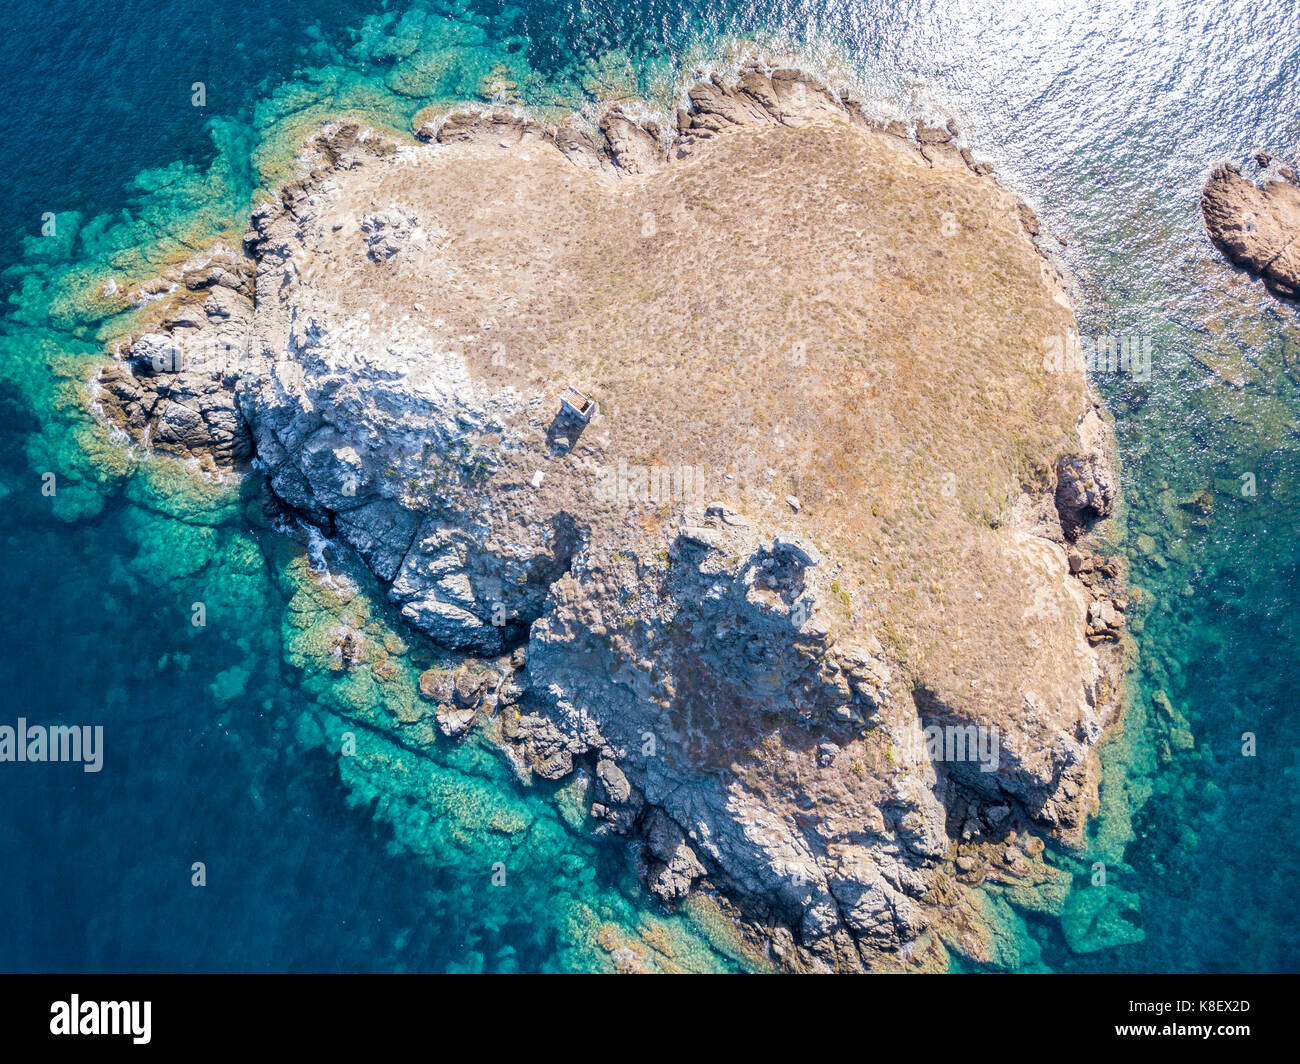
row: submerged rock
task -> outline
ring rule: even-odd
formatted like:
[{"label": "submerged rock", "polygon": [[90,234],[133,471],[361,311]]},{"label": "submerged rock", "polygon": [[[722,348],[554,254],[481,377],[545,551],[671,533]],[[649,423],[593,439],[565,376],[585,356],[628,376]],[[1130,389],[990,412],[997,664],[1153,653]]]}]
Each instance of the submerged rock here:
[{"label": "submerged rock", "polygon": [[[254,449],[279,506],[357,552],[410,626],[470,661],[422,673],[408,716],[434,715],[440,732],[457,738],[481,717],[523,777],[590,775],[598,829],[640,839],[648,886],[665,901],[716,889],[787,968],[856,970],[941,964],[943,940],[991,956],[965,882],[1023,879],[1033,869],[998,843],[1014,829],[1077,841],[1097,797],[1096,740],[1119,715],[1120,571],[1064,553],[1117,505],[1104,425],[1079,367],[1042,363],[1043,339],[1076,335],[1060,276],[1037,249],[1037,218],[972,162],[955,128],[870,120],[864,102],[795,70],[754,65],[691,86],[672,132],[627,106],[546,129],[514,112],[468,109],[420,117],[416,140],[337,123],[304,146],[300,177],[253,213],[242,259],[202,274],[225,294],[201,317],[187,303],[158,322],[156,336],[192,347],[210,334],[235,338],[240,358],[166,396],[118,363],[103,376],[106,392],[160,397],[103,404],[105,413],[143,440],[160,438],[233,469]],[[575,420],[558,403],[571,387],[592,401]],[[360,645],[338,642],[339,667],[351,668]],[[946,863],[961,836],[964,882]]]}]

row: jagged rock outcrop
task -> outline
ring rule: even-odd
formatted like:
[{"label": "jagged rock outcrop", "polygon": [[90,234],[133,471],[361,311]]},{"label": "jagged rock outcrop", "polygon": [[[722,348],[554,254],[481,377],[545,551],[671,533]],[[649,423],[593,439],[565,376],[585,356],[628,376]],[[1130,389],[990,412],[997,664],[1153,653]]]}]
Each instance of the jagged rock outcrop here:
[{"label": "jagged rock outcrop", "polygon": [[97,380],[94,397],[109,419],[148,445],[173,454],[200,457],[210,470],[229,469],[247,462],[253,450],[247,424],[236,409],[235,387],[253,311],[253,265],[246,257],[219,245],[181,268],[173,283],[156,292],[141,293],[139,298],[157,301],[157,329],[132,338],[119,362],[105,369]]},{"label": "jagged rock outcrop", "polygon": [[1082,453],[1062,455],[1057,462],[1057,485],[1054,495],[1054,502],[1062,530],[1069,540],[1075,540],[1101,520],[1111,516],[1118,498],[1118,485],[1105,454],[1104,443],[1104,427],[1098,412],[1091,408],[1080,422],[1080,439],[1085,448]]},{"label": "jagged rock outcrop", "polygon": [[[963,884],[1030,873],[1045,833],[1076,840],[1097,794],[1096,740],[1118,715],[1121,576],[1073,545],[1117,503],[1102,424],[1080,370],[1042,365],[1042,340],[1075,328],[1059,276],[1037,248],[1038,219],[976,163],[955,127],[911,122],[796,70],[753,65],[691,85],[670,129],[627,106],[545,128],[519,112],[463,109],[419,117],[414,142],[339,123],[305,145],[301,176],[252,215],[243,259],[211,283],[231,313],[164,319],[128,351],[214,334],[238,340],[238,363],[203,382],[132,374],[130,355],[103,375],[104,412],[139,437],[199,416],[167,437],[229,469],[247,457],[248,439],[279,503],[358,553],[413,628],[500,671],[426,672],[419,688],[449,738],[484,719],[522,775],[558,780],[581,767],[594,781],[592,813],[603,830],[639,839],[648,886],[668,902],[700,889],[720,890],[786,967],[849,970],[941,964],[944,942],[980,957],[979,910]],[[586,423],[561,414],[557,395],[568,384],[593,394],[599,411]],[[983,843],[1021,856],[982,863],[972,856]]]},{"label": "jagged rock outcrop", "polygon": [[1207,229],[1212,240],[1230,260],[1262,278],[1269,290],[1282,297],[1300,300],[1300,189],[1294,171],[1284,167],[1267,170],[1258,184],[1243,176],[1241,168],[1234,163],[1223,163],[1213,169],[1202,191],[1201,206]]}]

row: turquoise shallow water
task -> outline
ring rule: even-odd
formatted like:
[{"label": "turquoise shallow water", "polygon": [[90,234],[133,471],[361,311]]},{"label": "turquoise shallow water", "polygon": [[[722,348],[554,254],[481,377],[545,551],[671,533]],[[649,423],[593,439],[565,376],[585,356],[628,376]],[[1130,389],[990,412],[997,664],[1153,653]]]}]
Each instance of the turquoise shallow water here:
[{"label": "turquoise shallow water", "polygon": [[[113,301],[90,298],[103,275],[146,276],[154,263],[228,227],[240,230],[254,189],[277,178],[296,138],[325,116],[349,109],[402,127],[428,102],[502,92],[539,108],[578,106],[599,94],[663,96],[684,64],[731,49],[737,36],[796,47],[806,61],[848,70],[870,90],[910,106],[946,108],[1068,244],[1084,334],[1137,336],[1153,353],[1149,380],[1102,373],[1097,381],[1116,419],[1127,502],[1120,543],[1144,592],[1129,727],[1108,750],[1103,812],[1062,914],[1006,911],[1012,967],[1059,970],[1297,970],[1300,961],[1290,890],[1300,865],[1296,841],[1297,566],[1300,332],[1297,314],[1221,263],[1201,231],[1195,194],[1210,162],[1262,146],[1293,159],[1300,148],[1300,51],[1293,3],[1110,2],[1102,12],[1067,3],[554,3],[427,5],[219,3],[167,5],[8,4],[0,20],[12,57],[1,75],[0,145],[16,163],[0,234],[9,309],[0,331],[0,659],[6,708],[0,717],[105,724],[106,769],[94,776],[67,766],[0,766],[0,905],[0,966],[19,969],[424,970],[607,969],[626,942],[663,967],[739,968],[708,918],[663,917],[637,886],[625,852],[589,834],[575,794],[521,789],[493,753],[476,745],[412,753],[372,728],[430,652],[393,646],[393,682],[357,688],[318,667],[319,635],[339,609],[359,611],[371,632],[398,631],[363,585],[348,603],[310,601],[292,545],[262,524],[255,498],[198,496],[165,470],[115,453],[81,416],[73,383],[123,321]],[[190,603],[203,599],[212,619],[203,631],[189,626]],[[1214,501],[1208,517],[1178,505],[1206,489]],[[346,729],[359,734],[359,758],[334,756]],[[1092,859],[1108,864],[1108,887],[1090,885]],[[505,888],[488,885],[496,860],[512,869]],[[206,862],[208,887],[190,887],[192,862]],[[57,499],[39,493],[45,471],[59,474]],[[189,105],[193,82],[205,82],[207,108]],[[1241,756],[1243,732],[1256,735],[1257,756]],[[55,234],[39,237],[44,212],[56,212]]]}]

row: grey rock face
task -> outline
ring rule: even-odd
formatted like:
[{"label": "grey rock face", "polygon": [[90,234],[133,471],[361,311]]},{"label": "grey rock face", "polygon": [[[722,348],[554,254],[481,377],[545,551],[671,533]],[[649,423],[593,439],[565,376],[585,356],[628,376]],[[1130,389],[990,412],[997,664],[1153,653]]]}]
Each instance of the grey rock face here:
[{"label": "grey rock face", "polygon": [[696,880],[705,874],[706,870],[688,844],[680,828],[660,810],[652,808],[646,817],[643,826],[647,864],[647,882],[653,892],[665,901],[675,900],[688,894]]},{"label": "grey rock face", "polygon": [[387,262],[402,249],[404,245],[413,239],[422,239],[423,235],[410,217],[395,209],[368,215],[362,218],[360,228],[364,236],[368,258],[377,263]]}]

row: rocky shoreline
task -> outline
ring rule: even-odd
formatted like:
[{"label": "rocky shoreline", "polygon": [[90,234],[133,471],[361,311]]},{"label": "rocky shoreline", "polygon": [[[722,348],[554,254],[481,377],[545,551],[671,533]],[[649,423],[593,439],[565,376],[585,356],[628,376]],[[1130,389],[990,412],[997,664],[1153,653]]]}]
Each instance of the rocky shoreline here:
[{"label": "rocky shoreline", "polygon": [[[758,944],[789,970],[941,969],[951,948],[982,961],[996,953],[988,894],[1050,910],[1070,875],[1044,858],[1045,838],[1076,844],[1097,801],[1097,741],[1121,716],[1127,597],[1122,564],[1097,555],[1093,530],[1118,504],[1105,424],[1077,365],[1044,359],[1044,347],[1078,344],[1071,308],[1033,213],[974,159],[955,127],[894,119],[798,70],[751,65],[691,84],[671,126],[625,105],[547,128],[522,113],[473,107],[419,116],[412,140],[350,122],[330,126],[303,147],[301,176],[256,210],[241,248],[214,246],[141,292],[154,320],[125,341],[91,388],[98,409],[140,443],[193,460],[210,474],[263,470],[270,507],[353,549],[414,629],[465,657],[458,669],[428,671],[419,682],[444,737],[482,723],[525,778],[591,777],[591,816],[608,832],[637,840],[647,886],[669,905],[694,892],[717,892]],[[595,396],[590,420],[558,405],[566,385]],[[343,667],[366,668],[365,655],[341,640]]]}]

